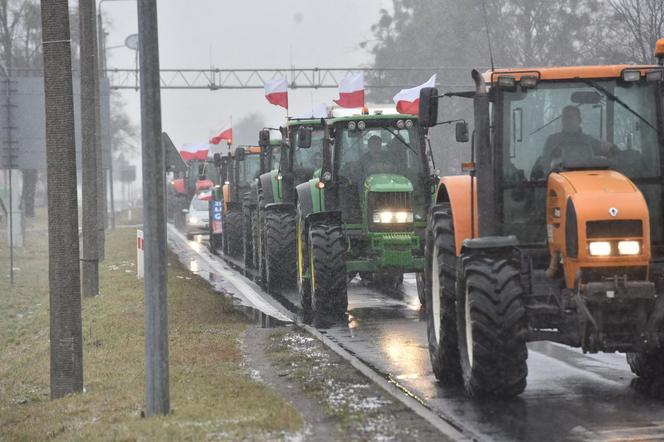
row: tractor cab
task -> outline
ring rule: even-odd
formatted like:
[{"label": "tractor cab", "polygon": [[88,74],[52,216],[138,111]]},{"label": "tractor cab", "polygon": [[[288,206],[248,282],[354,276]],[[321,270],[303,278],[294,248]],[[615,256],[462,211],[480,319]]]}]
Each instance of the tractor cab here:
[{"label": "tractor cab", "polygon": [[547,192],[551,173],[577,170],[595,171],[602,176],[608,174],[603,170],[612,170],[629,178],[639,189],[647,202],[653,246],[662,247],[664,239],[662,216],[662,148],[664,140],[662,126],[662,68],[658,66],[638,66],[618,65],[612,66],[540,69],[535,71],[499,70],[484,75],[484,79],[491,85],[494,150],[496,161],[496,204],[501,235],[516,235],[522,245],[546,247],[548,241],[546,216]]},{"label": "tractor cab", "polygon": [[332,167],[324,168],[330,175],[329,185],[337,192],[328,192],[341,209],[347,230],[357,229],[367,231],[414,231],[414,223],[423,227],[430,194],[430,174],[428,169],[423,136],[416,116],[388,112],[335,117],[329,121],[333,138],[329,154]]}]

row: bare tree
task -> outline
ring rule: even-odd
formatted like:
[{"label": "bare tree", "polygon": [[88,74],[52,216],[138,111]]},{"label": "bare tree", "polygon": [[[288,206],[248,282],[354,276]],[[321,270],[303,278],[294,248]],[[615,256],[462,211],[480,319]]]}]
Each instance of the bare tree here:
[{"label": "bare tree", "polygon": [[613,20],[611,24],[615,37],[612,41],[618,51],[617,57],[621,55],[629,61],[646,64],[655,62],[653,51],[656,41],[664,36],[664,1],[660,0],[608,0],[613,13]]}]

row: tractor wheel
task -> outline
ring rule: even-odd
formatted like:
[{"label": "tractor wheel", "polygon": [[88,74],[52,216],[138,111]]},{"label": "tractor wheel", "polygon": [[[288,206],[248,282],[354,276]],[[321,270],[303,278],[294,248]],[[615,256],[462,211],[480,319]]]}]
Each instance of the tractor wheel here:
[{"label": "tractor wheel", "polygon": [[221,248],[222,247],[221,242],[221,236],[220,234],[216,234],[210,233],[209,238],[209,242],[210,250],[213,254],[217,254]]},{"label": "tractor wheel", "polygon": [[259,211],[260,210],[257,206],[256,210],[251,211],[251,225],[252,229],[251,233],[252,241],[252,268],[260,270],[259,261],[262,255],[261,249],[262,245],[262,239],[260,235],[263,229],[260,224]]},{"label": "tractor wheel", "polygon": [[251,210],[247,207],[243,207],[242,214],[242,247],[244,267],[245,271],[253,267],[253,252],[252,221]]},{"label": "tractor wheel", "polygon": [[296,220],[294,214],[285,211],[277,210],[268,210],[265,215],[265,270],[266,288],[268,292],[286,289],[294,287],[296,282],[296,259]]},{"label": "tractor wheel", "polygon": [[229,211],[226,216],[226,228],[224,232],[224,238],[226,245],[228,255],[235,257],[239,257],[242,252],[242,213],[238,211]]},{"label": "tractor wheel", "polygon": [[449,203],[433,207],[429,219],[429,227],[426,232],[426,245],[425,249],[426,265],[425,270],[426,274],[424,291],[425,299],[423,303],[426,309],[428,346],[433,371],[436,377],[440,382],[448,384],[457,384],[461,382],[461,370],[457,335],[456,312],[456,269],[457,259],[455,251],[454,233]]},{"label": "tractor wheel", "polygon": [[304,323],[311,324],[313,317],[311,299],[311,286],[309,282],[305,277],[308,270],[309,257],[307,255],[308,247],[306,241],[307,236],[304,230],[304,220],[298,204],[297,215],[296,235],[297,271],[297,279],[298,293],[300,301],[302,318]]},{"label": "tractor wheel", "polygon": [[426,303],[425,284],[424,278],[424,274],[423,272],[420,272],[416,273],[416,286],[418,295],[418,299],[422,307],[424,307]]},{"label": "tractor wheel", "polygon": [[659,351],[651,353],[627,353],[626,358],[632,372],[641,378],[648,380],[652,380],[664,376],[664,349],[659,348]]},{"label": "tractor wheel", "polygon": [[524,290],[521,284],[519,267],[512,260],[476,254],[461,258],[457,275],[457,327],[460,359],[464,384],[467,393],[471,396],[486,395],[505,398],[519,395],[526,388],[527,366],[527,319],[524,304]]},{"label": "tractor wheel", "polygon": [[310,227],[308,237],[310,277],[312,308],[315,324],[324,326],[342,319],[347,309],[347,291],[346,268],[344,257],[345,245],[341,226],[335,225],[321,224]]}]

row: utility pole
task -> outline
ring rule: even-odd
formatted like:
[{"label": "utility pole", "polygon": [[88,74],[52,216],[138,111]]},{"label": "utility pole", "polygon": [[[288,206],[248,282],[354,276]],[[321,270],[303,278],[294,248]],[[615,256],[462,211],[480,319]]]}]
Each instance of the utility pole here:
[{"label": "utility pole", "polygon": [[83,249],[82,268],[83,296],[91,297],[99,294],[99,226],[103,224],[99,218],[99,197],[97,161],[98,155],[97,111],[99,106],[99,91],[96,86],[98,82],[96,31],[95,8],[95,2],[90,0],[79,0],[80,41],[81,98],[82,148],[82,242]]},{"label": "utility pole", "polygon": [[50,353],[51,398],[59,398],[68,394],[83,391],[81,304],[80,286],[77,189],[74,112],[68,0],[41,0],[42,45],[43,46],[46,123],[48,206],[50,332]]},{"label": "utility pole", "polygon": [[157,0],[138,0],[138,19],[140,58],[140,81],[143,183],[144,255],[145,354],[146,358],[146,415],[167,414],[170,408],[169,393],[167,290],[165,192],[165,165],[164,152],[161,141],[161,113],[157,13]]}]

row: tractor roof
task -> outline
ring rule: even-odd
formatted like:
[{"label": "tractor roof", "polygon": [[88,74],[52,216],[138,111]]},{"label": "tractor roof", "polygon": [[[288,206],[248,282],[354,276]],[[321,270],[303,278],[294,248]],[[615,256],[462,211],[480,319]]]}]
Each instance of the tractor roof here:
[{"label": "tractor roof", "polygon": [[294,118],[288,120],[288,126],[315,125],[321,125],[321,119],[313,119],[309,118],[305,119],[298,119]]},{"label": "tractor roof", "polygon": [[493,83],[497,77],[505,75],[514,77],[517,81],[523,76],[538,76],[540,80],[571,80],[577,78],[599,79],[606,78],[618,78],[622,76],[622,72],[626,69],[635,69],[641,70],[642,75],[651,70],[660,67],[655,65],[637,65],[621,64],[619,65],[576,66],[555,67],[533,68],[520,68],[498,69],[486,71],[483,75],[484,79],[487,83]]},{"label": "tractor roof", "polygon": [[338,122],[351,121],[360,121],[358,120],[367,121],[389,120],[408,119],[416,119],[419,117],[417,115],[407,114],[403,114],[396,113],[392,114],[365,114],[367,115],[359,114],[339,117],[328,119],[329,124],[333,124]]}]

